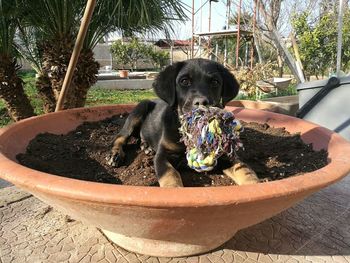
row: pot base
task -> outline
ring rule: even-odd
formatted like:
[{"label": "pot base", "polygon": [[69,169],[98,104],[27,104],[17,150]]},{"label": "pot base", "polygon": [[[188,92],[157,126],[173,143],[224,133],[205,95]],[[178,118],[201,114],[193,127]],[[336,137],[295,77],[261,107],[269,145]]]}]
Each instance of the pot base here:
[{"label": "pot base", "polygon": [[107,230],[101,229],[101,230],[108,239],[117,245],[131,252],[152,256],[159,257],[177,257],[192,256],[198,254],[202,254],[210,251],[222,245],[226,241],[213,247],[211,246],[207,246],[181,243],[169,241],[148,239],[144,238],[133,237],[129,237],[124,235],[115,233]]}]

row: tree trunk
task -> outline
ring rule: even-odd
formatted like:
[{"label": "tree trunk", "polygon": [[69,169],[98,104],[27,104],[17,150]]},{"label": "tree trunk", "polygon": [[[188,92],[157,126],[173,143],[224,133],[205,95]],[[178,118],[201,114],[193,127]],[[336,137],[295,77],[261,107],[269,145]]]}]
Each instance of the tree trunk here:
[{"label": "tree trunk", "polygon": [[294,52],[294,53],[296,60],[296,65],[298,72],[299,70],[299,75],[301,75],[305,80],[305,74],[303,64],[302,64],[300,55],[299,50],[294,34],[294,32],[293,31],[290,35],[291,41],[292,39],[292,44]]},{"label": "tree trunk", "polygon": [[300,76],[295,66],[295,61],[286,47],[282,44],[279,34],[275,28],[272,28],[272,33],[271,31],[272,38],[276,45],[279,51],[280,52],[284,54],[285,54],[286,62],[286,63],[294,76],[296,79],[298,83],[303,82],[305,81],[303,76]]},{"label": "tree trunk", "polygon": [[78,62],[77,69],[75,76],[73,77],[73,81],[75,86],[74,93],[75,100],[74,107],[84,107],[86,100],[88,91],[92,85],[94,85],[97,81],[97,77],[99,66],[99,64],[94,58],[92,50],[88,49],[85,49],[81,51]]},{"label": "tree trunk", "polygon": [[253,41],[257,52],[259,64],[262,64],[263,62],[261,51],[260,46],[260,39],[259,39],[257,34],[254,34],[254,41]]},{"label": "tree trunk", "polygon": [[[294,59],[288,50],[284,45],[281,40],[280,34],[278,32],[275,24],[277,20],[276,21],[277,12],[273,12],[276,14],[270,14],[266,11],[266,7],[262,1],[259,1],[259,10],[265,21],[270,37],[275,44],[277,48],[279,53],[284,54],[286,64],[290,69],[292,73],[296,79],[298,83],[303,82],[305,81],[303,76],[301,76],[296,68],[295,60]],[[278,9],[281,8],[276,5],[277,1],[275,1],[271,2],[276,6],[277,6],[276,10],[280,10]],[[258,0],[254,0],[256,5]],[[279,4],[280,6],[280,1]]]},{"label": "tree trunk", "polygon": [[283,76],[283,60],[282,53],[281,55],[278,51],[277,57],[278,63],[278,67],[279,77],[282,78]]},{"label": "tree trunk", "polygon": [[36,81],[36,87],[40,97],[43,101],[44,105],[43,104],[43,109],[45,113],[53,112],[55,111],[56,101],[51,85],[49,77],[45,75],[40,75]]},{"label": "tree trunk", "polygon": [[23,83],[22,79],[18,77],[17,72],[20,67],[17,63],[16,59],[4,56],[0,56],[0,62],[1,60],[0,69],[0,98],[4,100],[9,113],[14,121],[18,121],[35,115],[33,107],[30,103],[28,98],[24,91],[23,87]]},{"label": "tree trunk", "polygon": [[[50,80],[50,83],[52,91],[46,100],[51,101],[50,96],[53,94],[56,103],[59,97],[65,75],[69,62],[74,45],[74,41],[73,37],[69,36],[59,38],[50,40],[44,42],[42,46],[43,54],[43,75],[47,75]],[[69,103],[65,103],[64,109],[72,108]],[[72,91],[71,88],[67,97],[71,95]]]},{"label": "tree trunk", "polygon": [[[74,39],[71,37],[66,37],[60,40],[58,39],[44,43],[43,48],[44,52],[43,57],[44,58],[43,69],[44,73],[49,76],[53,95],[55,102],[57,102],[63,83],[64,79],[69,63],[74,45]],[[73,77],[71,85],[69,88],[63,107],[63,109],[82,107],[85,105],[86,98],[88,90],[97,80],[99,65],[94,59],[92,50],[88,49],[83,49],[80,54],[76,68]]]}]

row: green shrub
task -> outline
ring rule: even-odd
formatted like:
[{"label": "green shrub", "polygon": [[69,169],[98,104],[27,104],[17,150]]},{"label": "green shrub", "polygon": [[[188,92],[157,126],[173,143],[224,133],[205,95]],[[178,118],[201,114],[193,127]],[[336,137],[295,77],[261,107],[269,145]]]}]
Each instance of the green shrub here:
[{"label": "green shrub", "polygon": [[124,43],[120,40],[114,42],[111,47],[111,52],[116,63],[120,65],[124,68],[128,67],[133,69],[133,70],[137,68],[137,62],[142,59],[145,60],[149,60],[155,68],[159,68],[160,69],[167,65],[170,57],[169,52],[154,49],[153,46],[144,44],[140,42],[137,38],[132,38],[130,42]]}]

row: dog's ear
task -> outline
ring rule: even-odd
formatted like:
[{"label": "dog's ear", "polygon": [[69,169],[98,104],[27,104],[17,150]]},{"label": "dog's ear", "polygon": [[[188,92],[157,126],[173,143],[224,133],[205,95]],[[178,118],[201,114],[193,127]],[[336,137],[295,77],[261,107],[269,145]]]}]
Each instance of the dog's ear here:
[{"label": "dog's ear", "polygon": [[234,77],[232,73],[229,72],[226,68],[222,66],[221,71],[223,79],[222,101],[223,106],[224,106],[235,97],[236,97],[239,91],[239,84],[235,77]]},{"label": "dog's ear", "polygon": [[153,88],[158,97],[167,102],[170,106],[174,106],[176,102],[176,78],[178,74],[184,63],[185,62],[178,62],[168,66],[162,71],[159,74],[153,83]]}]

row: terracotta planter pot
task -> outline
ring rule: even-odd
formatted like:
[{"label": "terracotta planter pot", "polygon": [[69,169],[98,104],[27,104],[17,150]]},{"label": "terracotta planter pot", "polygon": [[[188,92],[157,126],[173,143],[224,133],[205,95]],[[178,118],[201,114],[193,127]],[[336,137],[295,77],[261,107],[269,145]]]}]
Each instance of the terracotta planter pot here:
[{"label": "terracotta planter pot", "polygon": [[119,76],[122,78],[128,78],[129,74],[129,71],[127,70],[119,70],[118,73],[119,71]]},{"label": "terracotta planter pot", "polygon": [[295,116],[296,111],[299,109],[298,99],[297,96],[286,96],[284,97],[278,97],[266,99],[262,101],[240,100],[235,100],[231,101],[226,105],[228,106],[241,107],[249,109],[254,109],[265,110],[277,113],[286,114],[286,115]]},{"label": "terracotta planter pot", "polygon": [[291,132],[300,132],[304,141],[313,144],[315,149],[327,149],[329,153],[329,164],[323,168],[314,172],[277,181],[253,185],[199,188],[168,188],[125,186],[90,182],[71,179],[33,170],[18,164],[15,157],[19,153],[24,152],[29,141],[39,133],[48,132],[59,134],[66,133],[85,121],[97,121],[116,114],[131,110],[133,106],[126,105],[73,109],[30,118],[3,129],[0,136],[0,176],[33,194],[42,200],[77,219],[102,229],[109,239],[128,250],[149,255],[170,257],[191,255],[206,252],[219,246],[231,238],[239,230],[267,219],[288,208],[312,193],[339,180],[350,172],[350,144],[338,135],[326,129],[305,121],[291,117],[270,112],[229,107],[239,119],[247,121],[266,122],[276,127],[284,127]]}]

